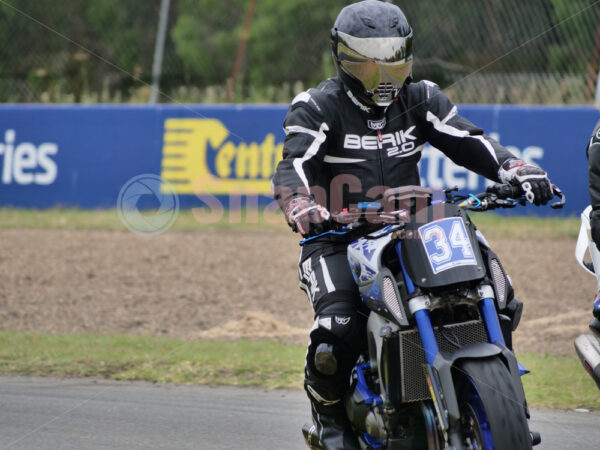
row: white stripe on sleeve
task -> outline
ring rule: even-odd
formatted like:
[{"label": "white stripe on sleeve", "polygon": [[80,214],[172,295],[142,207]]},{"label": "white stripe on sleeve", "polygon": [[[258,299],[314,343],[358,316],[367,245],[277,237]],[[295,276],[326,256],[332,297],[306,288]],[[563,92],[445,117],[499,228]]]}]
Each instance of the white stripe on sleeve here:
[{"label": "white stripe on sleeve", "polygon": [[319,133],[319,131],[317,131],[304,127],[297,125],[291,125],[283,128],[286,135],[297,133],[301,133],[308,134],[315,138],[317,138]]},{"label": "white stripe on sleeve", "polygon": [[316,155],[321,145],[326,140],[326,136],[325,132],[329,130],[329,128],[327,124],[323,122],[320,127],[318,132],[297,126],[290,126],[286,128],[290,130],[289,132],[305,132],[315,137],[315,139],[301,158],[294,158],[293,165],[298,175],[305,186],[309,189],[309,183],[302,165]]},{"label": "white stripe on sleeve", "polygon": [[435,129],[440,132],[451,136],[460,138],[469,137],[479,140],[484,146],[486,148],[497,164],[499,163],[496,153],[490,142],[481,135],[471,136],[467,130],[460,130],[447,124],[448,120],[457,114],[456,107],[454,107],[446,117],[442,121],[430,111],[427,112],[427,120],[432,123]]}]

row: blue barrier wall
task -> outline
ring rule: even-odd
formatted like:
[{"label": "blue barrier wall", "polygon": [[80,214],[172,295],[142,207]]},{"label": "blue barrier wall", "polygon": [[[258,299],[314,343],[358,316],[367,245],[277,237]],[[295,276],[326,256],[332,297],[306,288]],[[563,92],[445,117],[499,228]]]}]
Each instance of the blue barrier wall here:
[{"label": "blue barrier wall", "polygon": [[[281,152],[284,135],[281,126],[287,107],[283,105],[265,106],[181,106],[175,105],[153,106],[100,105],[90,106],[0,105],[0,205],[20,207],[53,207],[113,208],[122,185],[134,176],[147,173],[158,174],[171,181],[179,194],[182,208],[203,204],[200,198],[209,193],[216,195],[227,205],[232,193],[257,196],[262,203],[269,201],[270,179]],[[565,214],[578,214],[589,202],[587,191],[587,165],[584,149],[593,127],[600,115],[596,109],[590,107],[459,106],[459,112],[525,159],[538,164],[548,171],[553,182],[563,188],[568,200]],[[421,172],[424,185],[446,187],[457,184],[463,191],[482,191],[486,181],[453,164],[434,148],[427,148],[423,153]],[[521,213],[549,214],[548,208],[520,208]]]}]

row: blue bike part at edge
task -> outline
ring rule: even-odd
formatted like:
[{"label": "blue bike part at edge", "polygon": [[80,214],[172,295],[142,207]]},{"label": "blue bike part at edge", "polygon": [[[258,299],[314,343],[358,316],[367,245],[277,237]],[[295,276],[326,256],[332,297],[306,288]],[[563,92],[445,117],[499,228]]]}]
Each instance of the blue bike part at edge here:
[{"label": "blue bike part at edge", "polygon": [[530,370],[525,366],[521,363],[517,361],[518,371],[519,369],[519,375],[522,376],[527,374],[530,373]]},{"label": "blue bike part at edge", "polygon": [[365,403],[369,405],[380,405],[384,402],[381,397],[371,392],[367,385],[366,379],[364,375],[364,370],[370,370],[371,368],[370,362],[364,364],[360,364],[356,366],[357,381],[357,389],[363,398]]},{"label": "blue bike part at edge", "polygon": [[380,439],[375,438],[366,433],[365,432],[362,436],[364,440],[370,448],[375,449],[379,449],[383,448],[383,441]]},{"label": "blue bike part at edge", "polygon": [[[383,399],[379,396],[375,394],[368,388],[364,372],[366,370],[371,370],[371,363],[365,363],[363,364],[358,364],[356,367],[357,383],[356,388],[364,400],[365,404],[374,406],[383,404]],[[383,448],[383,440],[375,438],[364,432],[362,436],[364,440],[371,448],[376,449]]]}]

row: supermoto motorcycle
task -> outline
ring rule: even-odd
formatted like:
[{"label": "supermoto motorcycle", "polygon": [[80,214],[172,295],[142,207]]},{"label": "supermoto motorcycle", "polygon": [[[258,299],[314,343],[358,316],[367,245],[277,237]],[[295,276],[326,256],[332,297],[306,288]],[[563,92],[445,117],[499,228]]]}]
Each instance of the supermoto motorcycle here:
[{"label": "supermoto motorcycle", "polygon": [[[592,210],[591,205],[581,213],[581,225],[575,252],[575,258],[586,271],[597,278],[597,300],[600,295],[600,252],[593,241],[591,237],[590,214]],[[600,343],[593,335],[584,333],[578,336],[574,343],[575,348],[582,365],[595,382],[600,390]],[[591,261],[585,261],[586,252],[590,255]]]},{"label": "supermoto motorcycle", "polygon": [[[494,185],[479,195],[461,196],[454,189],[438,192],[415,186],[387,189],[381,203],[365,203],[333,216],[338,228],[304,240],[321,239],[330,234],[347,234],[358,237],[347,246],[348,261],[368,314],[367,329],[368,351],[361,355],[353,371],[345,401],[346,411],[363,449],[487,449],[506,450],[529,449],[541,441],[539,434],[528,430],[529,413],[520,376],[526,372],[510,349],[511,318],[498,312],[505,310],[508,297],[509,282],[498,259],[467,213],[524,205],[526,201],[519,189],[509,185]],[[302,430],[308,446],[313,449],[322,448],[314,427],[307,423]],[[560,209],[565,201],[561,191],[553,185],[555,195],[560,199],[551,207]]]}]

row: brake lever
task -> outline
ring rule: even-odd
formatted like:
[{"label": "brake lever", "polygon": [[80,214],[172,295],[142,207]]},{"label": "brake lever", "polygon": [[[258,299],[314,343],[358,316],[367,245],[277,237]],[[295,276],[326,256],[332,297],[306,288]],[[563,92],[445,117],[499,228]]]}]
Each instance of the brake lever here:
[{"label": "brake lever", "polygon": [[550,205],[552,209],[562,209],[566,202],[566,198],[561,189],[556,186],[556,185],[552,184],[552,189],[555,196],[559,198],[559,202],[555,202]]}]

